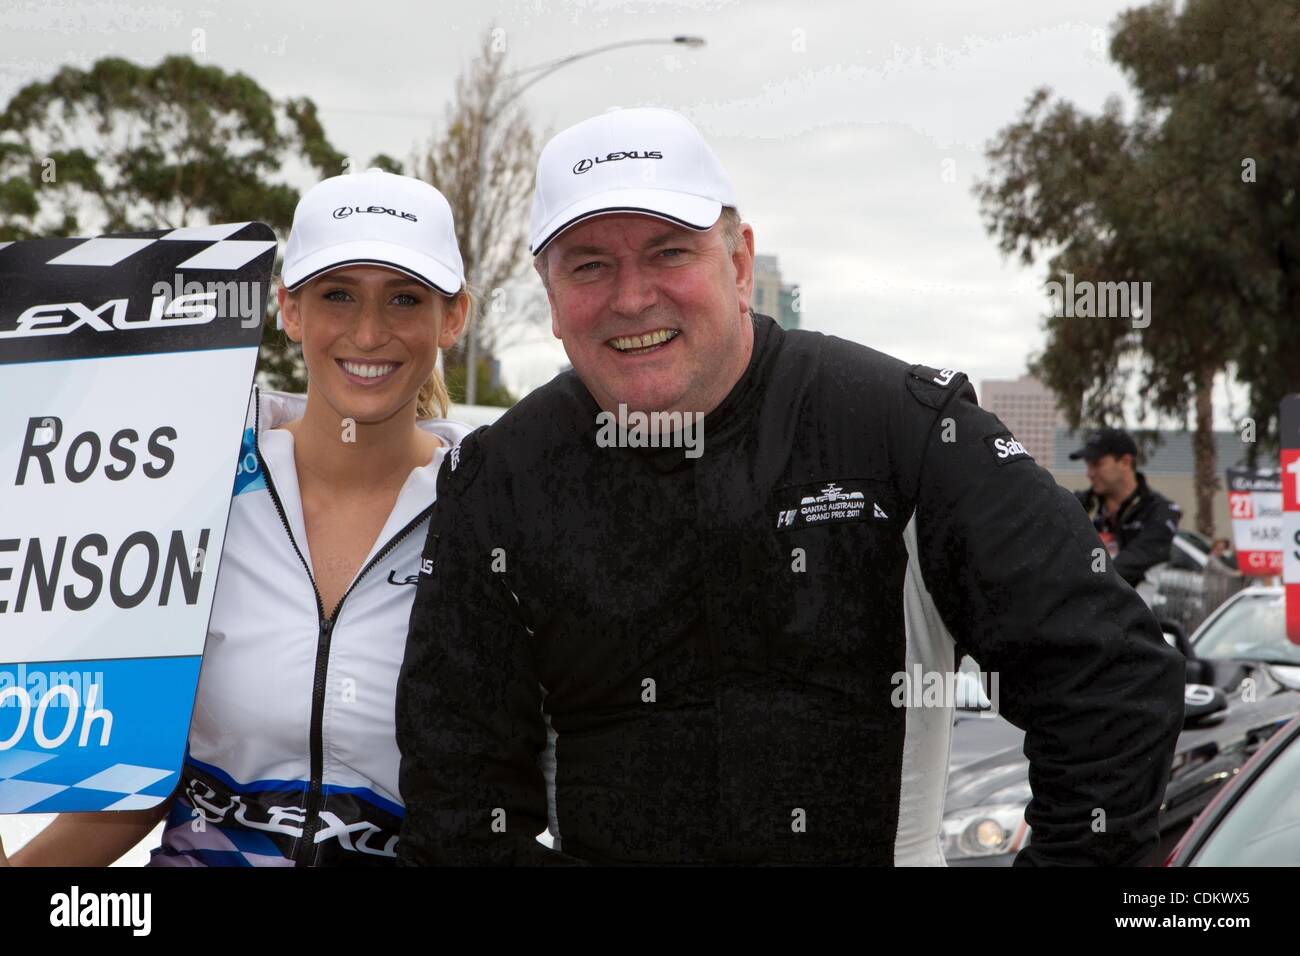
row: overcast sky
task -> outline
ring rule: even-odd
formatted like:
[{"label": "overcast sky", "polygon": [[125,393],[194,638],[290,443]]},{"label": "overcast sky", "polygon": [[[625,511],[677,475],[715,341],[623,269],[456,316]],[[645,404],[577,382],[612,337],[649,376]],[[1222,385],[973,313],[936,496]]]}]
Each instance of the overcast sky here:
[{"label": "overcast sky", "polygon": [[[758,251],[778,255],[785,280],[800,283],[805,326],[862,342],[911,361],[965,370],[973,380],[1017,376],[1042,341],[1042,266],[1030,271],[1003,259],[981,224],[971,186],[984,172],[984,144],[1018,114],[1031,91],[1042,84],[1090,112],[1126,89],[1123,77],[1104,56],[1110,27],[1128,3],[1100,0],[970,2],[926,0],[869,6],[847,0],[728,0],[395,2],[290,2],[128,3],[0,0],[0,100],[67,63],[85,66],[110,53],[148,64],[191,49],[195,30],[202,30],[207,63],[245,72],[276,96],[311,96],[320,107],[329,138],[343,152],[366,159],[380,151],[405,160],[438,124],[456,78],[491,23],[503,29],[512,68],[526,67],[613,41],[692,34],[706,38],[704,49],[647,46],[607,53],[567,66],[524,95],[537,127],[557,130],[611,106],[660,105],[683,111],[711,141],[736,185],[742,214],[755,228]],[[541,329],[533,343],[503,353],[508,384],[526,389],[547,380],[564,360],[562,349]]]}]

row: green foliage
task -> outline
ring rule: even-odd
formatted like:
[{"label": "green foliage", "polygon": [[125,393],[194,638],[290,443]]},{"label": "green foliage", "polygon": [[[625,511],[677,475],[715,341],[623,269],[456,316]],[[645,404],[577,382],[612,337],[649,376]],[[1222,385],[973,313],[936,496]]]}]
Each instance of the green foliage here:
[{"label": "green foliage", "polygon": [[395,159],[385,154],[377,154],[369,163],[369,167],[377,167],[391,173],[400,175],[404,174],[402,164]]},{"label": "green foliage", "polygon": [[[1034,366],[1059,395],[1071,421],[1115,419],[1131,374],[1146,405],[1165,416],[1182,416],[1218,371],[1231,370],[1249,389],[1252,413],[1266,442],[1276,441],[1276,402],[1300,383],[1300,235],[1296,191],[1300,178],[1300,21],[1293,4],[1254,0],[1192,0],[1182,5],[1164,1],[1123,13],[1112,34],[1111,53],[1134,87],[1139,109],[1129,122],[1112,101],[1099,117],[1086,116],[1069,103],[1052,103],[1045,88],[1034,93],[1019,119],[1001,132],[988,149],[993,174],[976,188],[988,227],[1004,251],[1028,262],[1050,253],[1050,279],[1071,272],[1076,280],[1152,282],[1153,305],[1151,326],[1137,331],[1118,319],[1047,318],[1048,343]],[[1245,161],[1254,162],[1255,182],[1246,181]]]},{"label": "green foliage", "polygon": [[[491,375],[490,360],[484,359],[477,362],[477,391],[476,404],[501,407],[511,407],[519,400],[502,384],[491,386]],[[465,403],[467,377],[466,366],[463,362],[458,365],[447,363],[444,372],[450,400],[454,403]]]},{"label": "green foliage", "polygon": [[[323,178],[343,172],[344,156],[328,142],[313,102],[305,98],[277,101],[248,76],[201,64],[187,56],[171,56],[150,67],[109,56],[86,69],[63,67],[48,81],[30,83],[18,90],[0,114],[0,241],[55,236],[153,230],[221,222],[262,221],[272,226],[282,239],[287,236],[300,192],[281,175],[284,167],[304,163]],[[263,341],[258,379],[273,387],[302,391],[306,380],[295,351],[274,328],[272,302]]]}]

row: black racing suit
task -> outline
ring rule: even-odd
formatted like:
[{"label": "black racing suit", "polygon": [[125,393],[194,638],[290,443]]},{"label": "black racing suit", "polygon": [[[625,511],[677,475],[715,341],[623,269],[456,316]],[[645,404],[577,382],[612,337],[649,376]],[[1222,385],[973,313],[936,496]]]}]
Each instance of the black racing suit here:
[{"label": "black racing suit", "polygon": [[1152,566],[1169,560],[1171,543],[1181,516],[1181,508],[1168,499],[1148,487],[1144,474],[1136,472],[1137,487],[1113,514],[1104,512],[1101,498],[1089,489],[1076,492],[1095,528],[1111,552],[1116,571],[1131,585],[1138,585]]},{"label": "black racing suit", "polygon": [[[899,674],[952,671],[954,638],[999,680],[1000,712],[1025,731],[1034,798],[1026,810],[1033,841],[1016,859],[1021,864],[1131,863],[1150,851],[1182,715],[1183,661],[1163,640],[1149,611],[1108,564],[1094,572],[1095,533],[1076,504],[986,410],[960,373],[911,366],[856,344],[813,332],[783,331],[765,316],[754,316],[754,352],[743,378],[704,423],[704,454],[692,460],[679,448],[598,447],[597,405],[573,373],[563,373],[453,451],[442,470],[397,698],[400,788],[407,810],[397,852],[402,863],[609,862],[942,863],[939,838],[952,718],[950,706],[906,707]],[[547,741],[544,714],[556,733],[556,797],[561,855],[536,843],[549,809],[537,757]]]}]

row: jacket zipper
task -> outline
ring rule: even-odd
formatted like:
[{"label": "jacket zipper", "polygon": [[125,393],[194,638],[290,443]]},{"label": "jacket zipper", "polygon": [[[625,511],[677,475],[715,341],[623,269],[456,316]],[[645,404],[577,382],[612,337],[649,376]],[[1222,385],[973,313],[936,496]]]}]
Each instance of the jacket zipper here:
[{"label": "jacket zipper", "polygon": [[345,601],[366,574],[388,554],[432,513],[433,504],[421,512],[384,545],[357,575],[339,600],[330,616],[326,618],[320,593],[310,569],[294,537],[268,467],[260,452],[260,389],[255,394],[254,449],[271,498],[286,534],[312,584],[318,615],[318,639],[313,688],[310,727],[310,776],[303,830],[294,847],[292,857],[296,866],[313,866],[319,853],[313,841],[320,824],[319,816],[323,803],[323,716],[326,681],[332,632]]}]

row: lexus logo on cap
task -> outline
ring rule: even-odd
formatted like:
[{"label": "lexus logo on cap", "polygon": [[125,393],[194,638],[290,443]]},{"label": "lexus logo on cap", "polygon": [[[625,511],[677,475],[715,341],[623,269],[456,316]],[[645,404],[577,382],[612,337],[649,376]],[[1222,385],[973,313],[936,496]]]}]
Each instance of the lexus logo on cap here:
[{"label": "lexus logo on cap", "polygon": [[363,208],[358,206],[340,206],[333,211],[332,216],[336,219],[344,219],[355,213],[385,214],[412,222],[418,222],[418,218],[413,214],[406,212],[399,212],[392,208],[374,205]]},{"label": "lexus logo on cap", "polygon": [[593,159],[584,158],[575,163],[571,170],[575,176],[585,173],[598,164],[628,159],[663,159],[662,151],[632,150],[612,152],[603,157],[597,157]]}]

